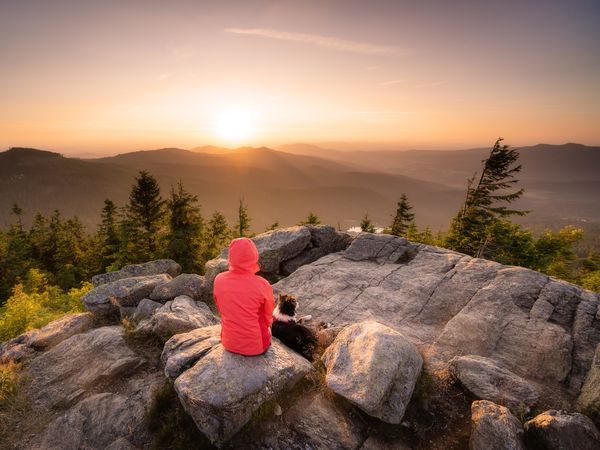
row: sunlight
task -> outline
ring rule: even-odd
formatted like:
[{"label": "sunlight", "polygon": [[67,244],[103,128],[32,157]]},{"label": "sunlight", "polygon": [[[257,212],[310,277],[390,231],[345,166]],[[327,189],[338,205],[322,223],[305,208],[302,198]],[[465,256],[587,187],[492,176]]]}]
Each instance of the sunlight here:
[{"label": "sunlight", "polygon": [[215,133],[222,139],[232,142],[239,142],[248,139],[256,130],[255,124],[256,120],[255,114],[250,111],[237,108],[225,109],[216,117],[215,126]]}]

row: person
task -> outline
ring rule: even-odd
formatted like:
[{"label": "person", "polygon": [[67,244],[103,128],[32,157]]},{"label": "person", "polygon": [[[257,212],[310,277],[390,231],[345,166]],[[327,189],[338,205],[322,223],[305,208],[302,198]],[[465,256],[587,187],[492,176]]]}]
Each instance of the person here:
[{"label": "person", "polygon": [[271,336],[270,328],[273,320],[274,301],[272,288],[268,281],[255,274],[260,270],[258,262],[259,254],[253,241],[247,238],[238,238],[231,241],[229,248],[228,263],[229,270],[220,274],[215,278],[213,293],[216,305],[221,315],[221,341],[224,348],[231,352],[247,356],[255,356],[265,353],[270,346]]}]

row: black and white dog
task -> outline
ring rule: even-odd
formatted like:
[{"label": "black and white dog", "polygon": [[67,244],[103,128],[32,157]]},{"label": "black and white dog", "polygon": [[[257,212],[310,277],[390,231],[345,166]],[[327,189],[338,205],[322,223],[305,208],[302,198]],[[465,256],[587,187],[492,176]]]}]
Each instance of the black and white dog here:
[{"label": "black and white dog", "polygon": [[284,294],[280,294],[278,304],[273,313],[272,335],[279,339],[287,346],[300,354],[312,362],[318,341],[316,335],[312,330],[298,323],[299,322],[310,319],[310,316],[306,316],[300,319],[296,319],[296,311],[297,301],[294,297]]}]

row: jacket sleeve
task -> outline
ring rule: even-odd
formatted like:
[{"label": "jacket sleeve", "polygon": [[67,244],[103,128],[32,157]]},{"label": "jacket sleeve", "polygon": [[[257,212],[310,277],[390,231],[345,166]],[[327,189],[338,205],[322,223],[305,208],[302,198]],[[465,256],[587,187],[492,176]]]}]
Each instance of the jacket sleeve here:
[{"label": "jacket sleeve", "polygon": [[266,283],[265,292],[265,299],[263,307],[264,318],[268,328],[271,326],[273,320],[274,300],[273,292],[272,288],[270,284]]}]

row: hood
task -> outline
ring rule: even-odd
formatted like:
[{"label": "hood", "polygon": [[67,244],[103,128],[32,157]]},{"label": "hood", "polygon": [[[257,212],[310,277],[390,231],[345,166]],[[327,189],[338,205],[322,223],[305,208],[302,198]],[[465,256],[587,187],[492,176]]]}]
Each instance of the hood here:
[{"label": "hood", "polygon": [[251,239],[242,237],[243,238],[237,238],[231,241],[229,248],[229,253],[228,260],[229,270],[233,271],[255,273],[259,271],[260,269],[258,262],[259,256],[258,251],[254,243]]}]

